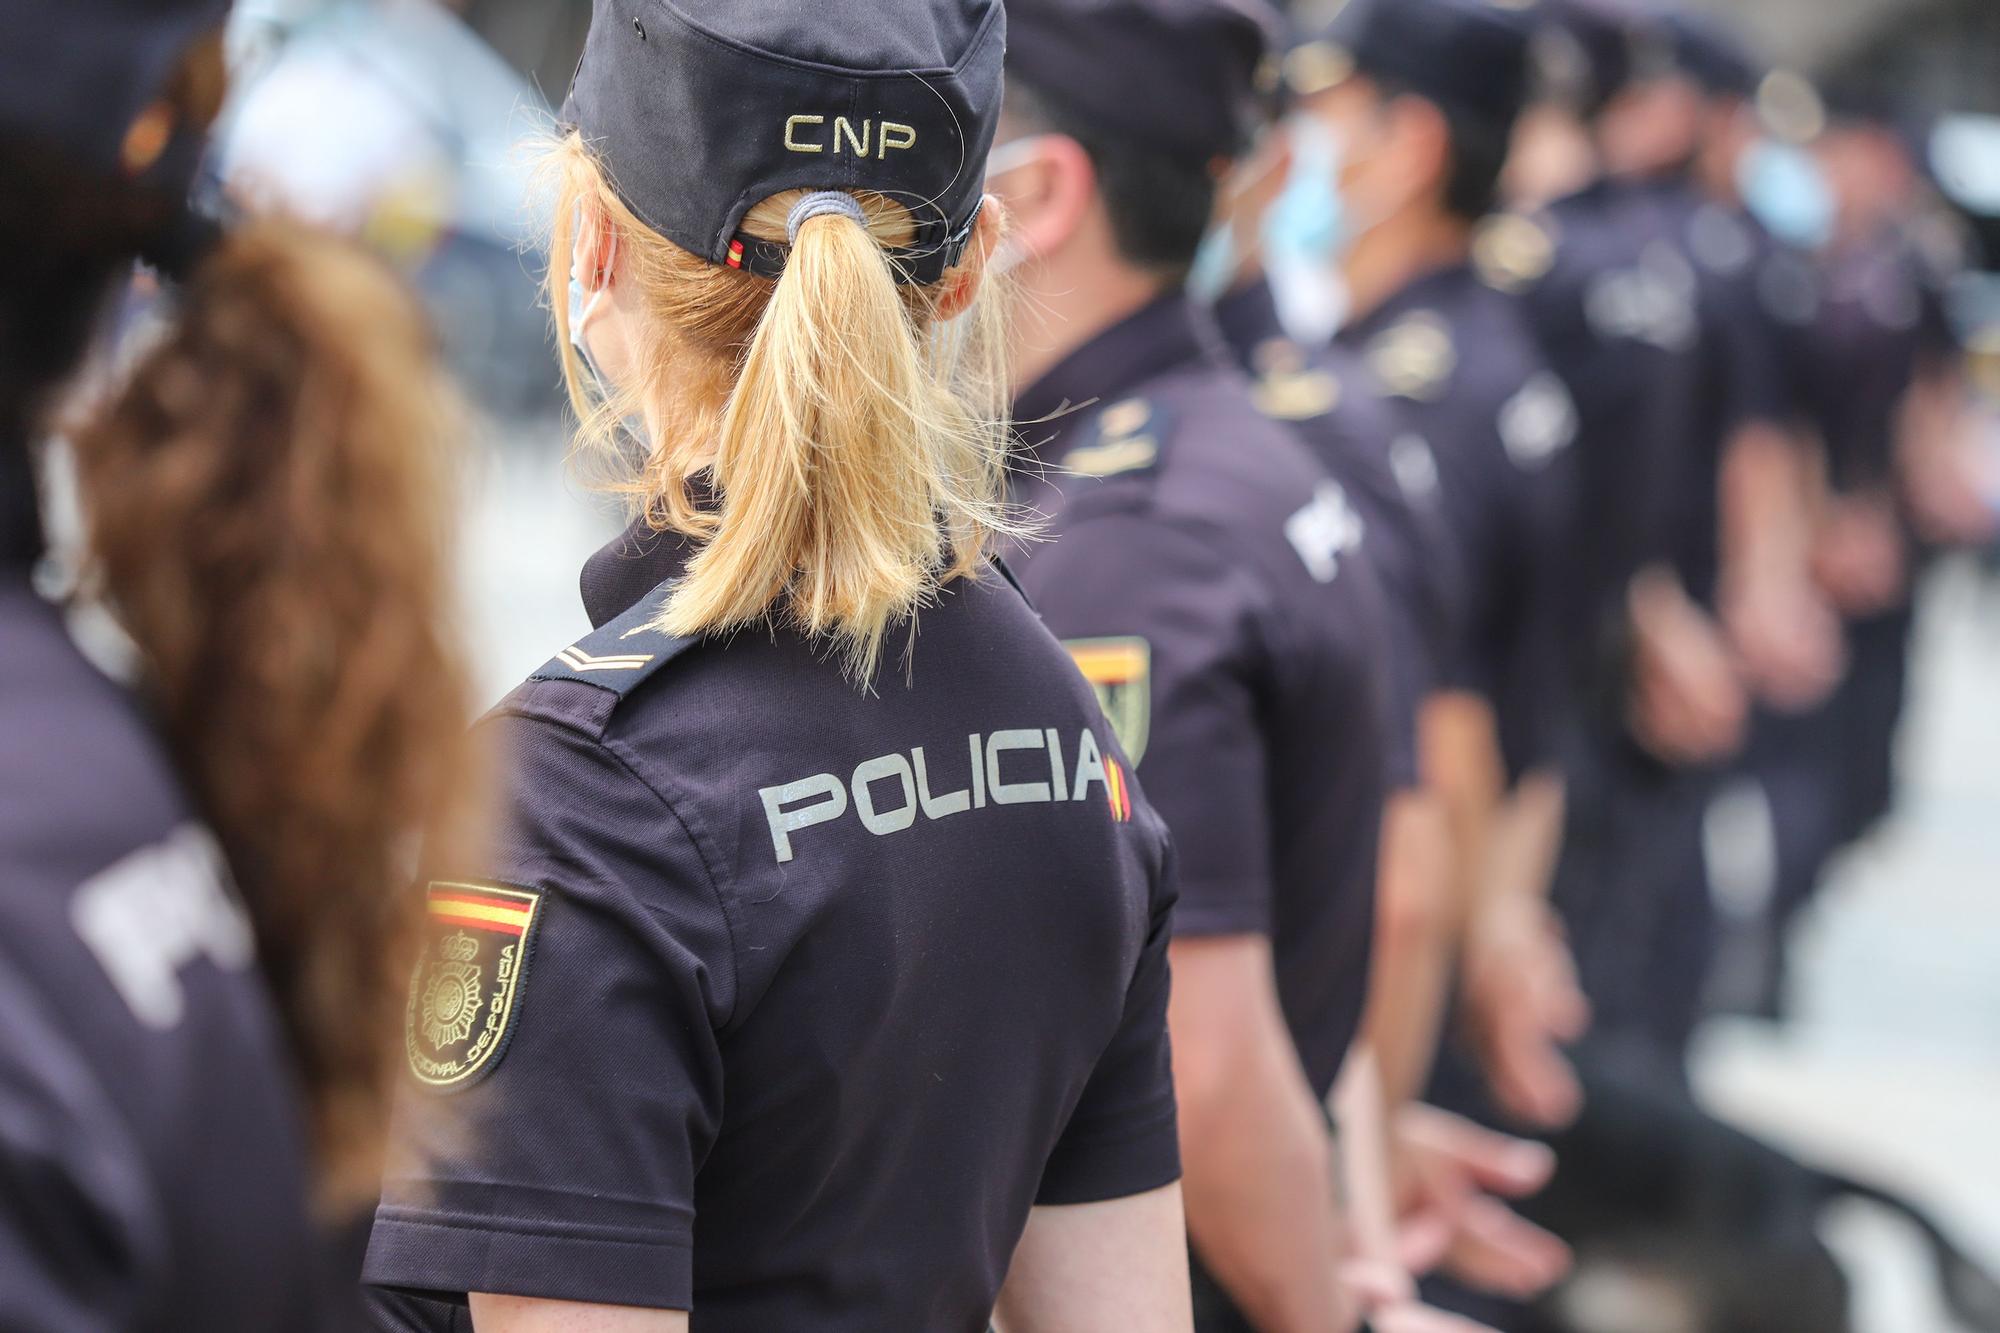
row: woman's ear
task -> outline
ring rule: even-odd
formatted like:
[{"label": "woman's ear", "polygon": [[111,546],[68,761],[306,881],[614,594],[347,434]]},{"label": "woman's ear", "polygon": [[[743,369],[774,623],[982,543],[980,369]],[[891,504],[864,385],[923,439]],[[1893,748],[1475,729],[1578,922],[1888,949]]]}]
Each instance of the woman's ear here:
[{"label": "woman's ear", "polygon": [[971,307],[981,290],[1006,220],[1004,209],[997,198],[989,194],[984,198],[966,254],[945,278],[936,305],[936,318],[945,321],[956,319]]},{"label": "woman's ear", "polygon": [[614,285],[618,244],[617,226],[606,210],[586,200],[578,205],[572,272],[587,292],[598,292]]}]

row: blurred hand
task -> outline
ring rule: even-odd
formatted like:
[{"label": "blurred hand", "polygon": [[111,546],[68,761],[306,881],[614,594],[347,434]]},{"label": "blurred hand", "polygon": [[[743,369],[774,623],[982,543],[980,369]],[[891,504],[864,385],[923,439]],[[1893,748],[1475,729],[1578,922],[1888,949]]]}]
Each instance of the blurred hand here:
[{"label": "blurred hand", "polygon": [[[1573,1255],[1561,1239],[1520,1217],[1502,1200],[1534,1194],[1548,1182],[1555,1168],[1555,1157],[1545,1146],[1494,1132],[1436,1108],[1414,1103],[1399,1110],[1392,1132],[1392,1151],[1398,1176],[1398,1255],[1406,1274],[1441,1269],[1471,1288],[1523,1300],[1539,1295],[1568,1273]],[[1408,1328],[1464,1328],[1463,1323],[1411,1323]]]},{"label": "blurred hand", "polygon": [[1839,683],[1846,665],[1841,620],[1818,588],[1801,577],[1757,575],[1725,597],[1727,632],[1743,678],[1763,701],[1784,712],[1801,713],[1823,702]]},{"label": "blurred hand", "polygon": [[1908,577],[1908,553],[1898,513],[1892,501],[1883,494],[1860,494],[1832,498],[1815,541],[1812,566],[1815,577],[1835,606],[1849,618],[1867,617],[1893,608],[1904,591]]},{"label": "blurred hand", "polygon": [[1985,546],[2000,536],[2000,522],[1986,496],[1992,492],[1990,479],[1982,475],[1981,462],[1990,463],[1954,435],[1935,442],[1905,449],[1903,464],[1904,488],[1917,529],[1924,542],[1950,547]]},{"label": "blurred hand", "polygon": [[1580,1038],[1590,1025],[1590,1007],[1580,988],[1567,943],[1550,907],[1540,898],[1498,897],[1481,907],[1468,929],[1461,966],[1467,1030],[1489,1084],[1503,1109],[1527,1123],[1557,1129],[1571,1122],[1581,1109],[1582,1089],[1561,1047]]},{"label": "blurred hand", "polygon": [[1731,654],[1714,618],[1688,598],[1672,574],[1648,573],[1635,579],[1629,602],[1634,640],[1628,721],[1637,740],[1665,763],[1688,766],[1717,762],[1737,752],[1744,740],[1749,703]]}]

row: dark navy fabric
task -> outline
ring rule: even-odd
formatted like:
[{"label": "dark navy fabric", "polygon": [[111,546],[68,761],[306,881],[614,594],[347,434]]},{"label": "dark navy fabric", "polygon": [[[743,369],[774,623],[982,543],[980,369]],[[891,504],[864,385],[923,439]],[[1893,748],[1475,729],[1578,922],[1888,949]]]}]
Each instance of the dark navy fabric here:
[{"label": "dark navy fabric", "polygon": [[636,528],[595,556],[584,572],[585,603],[598,629],[509,697],[483,726],[506,765],[512,812],[494,855],[453,878],[538,899],[541,916],[518,988],[511,1040],[479,1082],[446,1094],[413,1091],[403,1122],[418,1134],[433,1097],[466,1119],[471,1142],[437,1148],[427,1169],[388,1181],[366,1268],[385,1328],[462,1328],[467,1291],[690,1310],[697,1329],[982,1329],[1031,1206],[1123,1197],[1171,1183],[1179,1168],[1164,1019],[1171,873],[1166,832],[1142,800],[1089,688],[1016,590],[997,574],[947,588],[865,692],[818,645],[782,628],[679,646],[626,614],[680,575],[690,551],[683,539]]},{"label": "dark navy fabric", "polygon": [[1344,490],[1286,429],[1255,411],[1246,383],[1208,327],[1181,296],[1159,299],[1079,348],[1017,399],[1015,416],[1028,447],[1017,464],[1017,497],[1049,516],[1048,541],[1029,546],[1018,572],[1050,629],[1070,643],[1140,642],[1148,653],[1146,742],[1135,758],[1177,846],[1182,888],[1173,928],[1179,936],[1269,935],[1280,1000],[1306,1073],[1317,1094],[1329,1091],[1360,1020],[1371,940],[1377,847],[1385,789],[1382,691],[1387,663],[1380,588],[1366,559],[1365,535]]},{"label": "dark navy fabric", "polygon": [[1655,208],[1638,190],[1602,179],[1534,216],[1495,219],[1485,233],[1488,279],[1517,294],[1542,354],[1569,389],[1578,413],[1574,558],[1569,563],[1569,597],[1579,631],[1573,642],[1589,714],[1596,730],[1614,739],[1624,728],[1627,594],[1633,574],[1649,564],[1676,565],[1687,528],[1705,506],[1688,492],[1701,484],[1688,460],[1700,451],[1703,364],[1695,279],[1688,265],[1659,228]]},{"label": "dark navy fabric", "polygon": [[1325,31],[1325,39],[1346,52],[1359,72],[1394,84],[1466,116],[1502,127],[1511,125],[1529,93],[1531,21],[1521,12],[1482,0],[1353,0],[1338,10]]},{"label": "dark navy fabric", "polygon": [[301,1108],[268,994],[254,967],[250,933],[213,839],[203,830],[137,704],[87,662],[66,633],[60,613],[33,593],[19,543],[1,530],[0,633],[0,1127],[0,1328],[52,1333],[197,1329],[241,1333],[320,1327],[319,1254],[309,1220]]},{"label": "dark navy fabric", "polygon": [[1419,783],[1415,717],[1424,697],[1436,689],[1459,613],[1453,565],[1436,557],[1449,546],[1436,462],[1427,443],[1414,433],[1401,432],[1365,364],[1338,346],[1309,350],[1292,341],[1284,330],[1269,283],[1261,278],[1227,295],[1212,308],[1215,323],[1239,361],[1254,376],[1253,401],[1265,414],[1290,425],[1328,471],[1346,487],[1368,529],[1368,549],[1384,591],[1392,666],[1388,743],[1391,785],[1408,788]]},{"label": "dark navy fabric", "polygon": [[1484,283],[1469,265],[1457,263],[1422,276],[1342,331],[1337,342],[1360,355],[1383,386],[1404,427],[1428,443],[1437,463],[1450,543],[1442,557],[1452,562],[1464,615],[1443,673],[1445,685],[1486,695],[1495,704],[1505,762],[1512,776],[1555,761],[1568,725],[1571,627],[1565,614],[1572,514],[1575,501],[1575,408],[1564,385],[1543,360],[1517,301]]},{"label": "dark navy fabric", "polygon": [[1270,89],[1261,79],[1268,50],[1283,22],[1266,0],[1013,0],[1008,5],[1010,32],[1006,65],[1009,76],[1023,80],[1054,105],[1163,152],[1198,161],[1235,154],[1246,147],[1268,114]]}]

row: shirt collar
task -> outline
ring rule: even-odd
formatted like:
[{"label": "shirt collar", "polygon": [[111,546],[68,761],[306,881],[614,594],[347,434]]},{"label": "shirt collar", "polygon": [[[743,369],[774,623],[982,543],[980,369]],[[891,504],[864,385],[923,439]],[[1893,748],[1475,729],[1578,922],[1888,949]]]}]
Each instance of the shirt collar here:
[{"label": "shirt collar", "polygon": [[694,542],[680,533],[655,531],[642,518],[634,520],[626,530],[591,556],[582,569],[579,581],[583,604],[595,629],[623,614],[661,584],[681,576],[696,547]]},{"label": "shirt collar", "polygon": [[1059,436],[1069,421],[1056,415],[1092,402],[1113,402],[1167,371],[1186,364],[1220,356],[1211,333],[1205,333],[1189,300],[1177,289],[1162,296],[1098,334],[1071,353],[1018,395],[1013,408],[1018,430],[1030,440],[1029,452],[1040,453],[1049,439]]}]

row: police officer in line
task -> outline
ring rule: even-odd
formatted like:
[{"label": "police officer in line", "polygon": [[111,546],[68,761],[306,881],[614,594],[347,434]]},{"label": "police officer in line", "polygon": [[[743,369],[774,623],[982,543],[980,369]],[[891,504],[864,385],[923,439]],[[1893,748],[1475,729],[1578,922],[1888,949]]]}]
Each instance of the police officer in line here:
[{"label": "police officer in line", "polygon": [[1944,303],[1944,288],[1958,262],[1950,241],[1926,228],[1922,186],[1894,107],[1846,88],[1829,96],[1831,123],[1815,147],[1832,207],[1817,301],[1805,337],[1806,401],[1825,445],[1827,494],[1816,540],[1815,571],[1846,623],[1851,659],[1849,674],[1828,704],[1786,731],[1787,745],[1753,770],[1762,781],[1776,837],[1779,876],[1766,943],[1771,953],[1763,1003],[1775,1010],[1783,984],[1783,944],[1786,928],[1812,895],[1827,859],[1861,836],[1889,809],[1893,794],[1893,746],[1904,697],[1916,582],[1930,549],[1925,538],[1952,535],[1923,524],[1917,489],[1953,434],[1963,400],[1962,353]]},{"label": "police officer in line", "polygon": [[[1482,920],[1487,882],[1540,883],[1559,829],[1561,797],[1557,747],[1567,696],[1562,593],[1572,495],[1574,411],[1566,390],[1540,360],[1514,301],[1484,281],[1473,262],[1477,224],[1490,212],[1528,79],[1528,30],[1520,15],[1477,0],[1429,0],[1409,5],[1358,3],[1344,10],[1317,43],[1294,55],[1303,106],[1341,146],[1338,184],[1349,237],[1340,259],[1351,308],[1337,342],[1363,359],[1385,388],[1402,427],[1429,444],[1452,540],[1440,556],[1455,568],[1463,605],[1442,680],[1453,696],[1427,718],[1425,752],[1453,805],[1466,927]],[[1574,1097],[1552,1052],[1488,1042],[1489,1061],[1540,1119],[1561,1119]],[[1573,1035],[1584,1016],[1560,986],[1560,967],[1542,998],[1562,1035]],[[1557,950],[1543,921],[1508,927],[1529,949]]]},{"label": "police officer in line", "polygon": [[[1628,955],[1596,937],[1626,931],[1641,949],[1665,928],[1654,912],[1678,890],[1698,881],[1700,794],[1672,778],[1678,766],[1722,760],[1742,742],[1744,693],[1719,624],[1689,592],[1682,557],[1688,530],[1713,526],[1714,505],[1696,497],[1707,382],[1694,277],[1649,190],[1606,171],[1602,141],[1631,114],[1627,91],[1662,55],[1639,42],[1629,13],[1606,0],[1562,0],[1542,7],[1536,43],[1540,89],[1516,161],[1563,163],[1571,174],[1532,182],[1549,199],[1533,210],[1491,218],[1475,246],[1485,281],[1516,297],[1539,350],[1566,385],[1577,408],[1576,501],[1565,604],[1576,632],[1568,644],[1583,724],[1566,759],[1571,797],[1553,890],[1600,1033],[1624,1025],[1628,1006],[1644,1004],[1657,979],[1636,974]],[[1534,975],[1562,967],[1551,951],[1522,947],[1519,923],[1542,911],[1533,885],[1501,885],[1490,908],[1498,928],[1469,931],[1466,956],[1471,1007],[1523,1049],[1554,1060],[1548,1041],[1565,1035],[1536,1011]],[[1549,1124],[1522,1088],[1495,1079],[1491,1090],[1501,1111]],[[1479,1099],[1460,1086],[1440,1090],[1451,1105]]]},{"label": "police officer in line", "polygon": [[1407,1102],[1422,1088],[1438,1029],[1449,961],[1450,860],[1442,804],[1423,781],[1418,740],[1421,713],[1434,694],[1457,609],[1449,562],[1435,557],[1449,542],[1434,460],[1421,436],[1399,431],[1372,375],[1352,351],[1330,345],[1308,348],[1287,335],[1268,268],[1272,262],[1327,265],[1342,233],[1334,184],[1315,123],[1283,114],[1290,94],[1283,71],[1310,67],[1316,48],[1305,43],[1280,65],[1266,125],[1219,189],[1217,212],[1189,283],[1238,361],[1254,377],[1253,402],[1268,416],[1289,424],[1352,498],[1386,594],[1390,651],[1389,798],[1382,837],[1376,944],[1367,1028],[1389,1103]]},{"label": "police officer in line", "polygon": [[[439,384],[421,317],[384,269],[341,244],[265,220],[219,228],[189,211],[188,191],[225,84],[219,0],[4,2],[0,9],[0,350],[0,885],[0,1327],[58,1332],[196,1329],[240,1333],[353,1327],[359,1297],[314,1222],[353,1213],[379,1176],[403,984],[419,919],[394,892],[409,835],[451,839],[470,778],[462,739],[466,681],[446,635]],[[61,581],[36,491],[59,407],[87,529],[78,555],[95,608],[43,599]],[[172,285],[150,344],[112,376],[108,320],[141,257]],[[93,663],[136,660],[130,689]],[[120,653],[104,626],[107,607],[136,653]]]},{"label": "police officer in line", "polygon": [[1247,9],[1217,0],[1161,5],[1132,0],[1015,0],[1000,145],[989,160],[989,182],[1006,205],[1024,303],[1044,316],[1025,320],[1017,343],[1017,495],[1050,518],[1051,542],[1033,547],[1022,566],[1023,585],[1099,693],[1176,841],[1182,891],[1174,918],[1172,1031],[1192,1248],[1199,1261],[1197,1326],[1338,1329],[1350,1316],[1336,1276],[1343,1239],[1324,1104],[1358,1029],[1366,988],[1378,835],[1385,790],[1383,607],[1364,528],[1347,493],[1283,427],[1257,412],[1246,384],[1182,289],[1215,204],[1217,167],[1244,148],[1260,114],[1254,79],[1266,53],[1266,31]]},{"label": "police officer in line", "polygon": [[[425,894],[434,935],[410,987],[406,1053],[416,1084],[401,1120],[428,1148],[421,1168],[388,1179],[365,1270],[386,1327],[507,1333],[579,1318],[622,1329],[894,1329],[1185,1328],[1189,1314],[1167,1018],[1169,843],[1091,689],[988,553],[1004,533],[1005,386],[990,375],[996,309],[981,290],[1001,218],[979,175],[998,120],[1007,21],[998,0],[893,0],[817,11],[810,27],[766,7],[601,0],[563,117],[550,290],[585,423],[631,421],[643,439],[640,515],[583,570],[583,600],[596,627],[509,696],[482,730],[508,761],[511,809],[496,853],[438,869]],[[464,1132],[431,1131],[440,1109]]]}]

